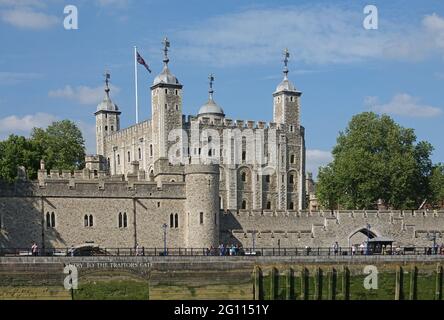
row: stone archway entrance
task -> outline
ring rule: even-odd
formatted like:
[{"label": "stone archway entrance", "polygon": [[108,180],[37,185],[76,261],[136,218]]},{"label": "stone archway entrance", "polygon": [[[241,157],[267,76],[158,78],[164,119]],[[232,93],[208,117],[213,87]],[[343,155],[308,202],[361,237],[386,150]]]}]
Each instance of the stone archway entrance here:
[{"label": "stone archway entrance", "polygon": [[365,227],[364,227],[355,231],[351,234],[349,235],[348,240],[348,246],[350,247],[354,245],[359,245],[364,242],[368,240],[366,239],[371,239],[377,237],[377,234],[374,232]]}]

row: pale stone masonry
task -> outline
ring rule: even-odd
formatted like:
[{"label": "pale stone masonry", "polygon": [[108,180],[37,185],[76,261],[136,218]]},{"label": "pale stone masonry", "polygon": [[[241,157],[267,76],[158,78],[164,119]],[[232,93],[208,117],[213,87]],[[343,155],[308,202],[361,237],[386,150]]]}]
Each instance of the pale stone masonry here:
[{"label": "pale stone masonry", "polygon": [[111,100],[108,74],[106,78],[105,97],[95,111],[97,154],[86,157],[86,169],[74,172],[53,170],[48,172],[43,161],[36,181],[26,181],[22,179],[12,186],[0,185],[0,248],[29,248],[34,240],[41,248],[63,248],[91,243],[108,248],[132,248],[137,245],[147,248],[163,248],[165,224],[168,248],[202,248],[217,247],[220,243],[252,246],[254,242],[257,247],[330,247],[337,240],[341,246],[361,243],[367,237],[389,237],[402,245],[430,245],[429,235],[437,233],[439,242],[444,231],[444,212],[379,212],[373,211],[307,212],[307,194],[313,199],[310,209],[316,209],[311,176],[305,177],[305,129],[300,125],[301,94],[289,80],[287,65],[289,54],[285,52],[284,78],[273,93],[273,122],[228,119],[214,99],[213,82],[215,76],[210,76],[209,98],[196,115],[187,117],[182,114],[183,100],[183,86],[170,70],[167,47],[165,47],[164,67],[151,86],[151,118],[128,128],[120,129],[120,110]]}]

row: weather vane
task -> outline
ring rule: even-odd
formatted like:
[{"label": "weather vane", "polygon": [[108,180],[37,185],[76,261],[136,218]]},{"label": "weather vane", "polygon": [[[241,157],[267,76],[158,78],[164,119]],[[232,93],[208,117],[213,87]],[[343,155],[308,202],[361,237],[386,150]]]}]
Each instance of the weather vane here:
[{"label": "weather vane", "polygon": [[168,54],[168,48],[170,47],[170,43],[167,37],[166,36],[162,43],[164,46],[164,59],[163,61],[166,65],[169,61]]},{"label": "weather vane", "polygon": [[105,91],[108,92],[110,91],[109,86],[110,74],[109,70],[106,70],[104,75],[105,77]]},{"label": "weather vane", "polygon": [[213,83],[215,79],[213,74],[211,73],[208,78],[209,80],[209,98],[212,99],[213,99],[213,92],[214,94],[213,87]]},{"label": "weather vane", "polygon": [[287,75],[289,71],[288,70],[288,64],[290,56],[290,54],[288,49],[287,47],[284,51],[284,60],[283,60],[285,68],[284,67],[284,71],[285,75]]}]

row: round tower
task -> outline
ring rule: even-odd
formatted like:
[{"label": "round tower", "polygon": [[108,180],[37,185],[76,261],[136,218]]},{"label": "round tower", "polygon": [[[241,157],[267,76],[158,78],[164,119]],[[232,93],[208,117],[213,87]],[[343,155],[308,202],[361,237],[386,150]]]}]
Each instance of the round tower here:
[{"label": "round tower", "polygon": [[185,211],[187,223],[186,228],[185,239],[187,248],[203,248],[218,247],[219,238],[219,165],[208,165],[192,164],[185,167],[186,187],[186,198]]}]

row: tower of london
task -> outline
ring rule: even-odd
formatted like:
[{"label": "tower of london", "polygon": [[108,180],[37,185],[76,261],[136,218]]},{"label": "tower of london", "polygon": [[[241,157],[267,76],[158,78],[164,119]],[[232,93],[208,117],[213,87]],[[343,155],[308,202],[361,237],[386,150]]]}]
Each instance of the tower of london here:
[{"label": "tower of london", "polygon": [[42,160],[37,181],[27,181],[23,178],[13,185],[0,185],[0,248],[28,248],[33,241],[43,248],[63,248],[91,243],[104,248],[133,248],[138,245],[147,248],[161,248],[166,243],[169,248],[204,248],[217,247],[220,243],[264,247],[278,247],[329,246],[337,240],[342,247],[363,241],[359,237],[392,237],[396,243],[403,245],[428,243],[426,235],[444,224],[444,212],[364,211],[319,211],[307,210],[307,201],[312,195],[312,186],[306,187],[306,181],[312,181],[311,175],[305,173],[305,130],[300,121],[302,94],[290,80],[288,65],[290,54],[285,49],[282,79],[275,88],[270,88],[270,109],[271,121],[231,120],[216,100],[215,77],[210,75],[207,101],[192,115],[183,115],[183,85],[170,69],[169,42],[165,38],[163,53],[163,66],[150,87],[152,118],[126,128],[120,128],[122,113],[113,101],[109,83],[110,75],[106,74],[103,101],[98,105],[95,113],[96,127],[96,155],[87,155],[85,169],[77,171],[47,170]]}]

